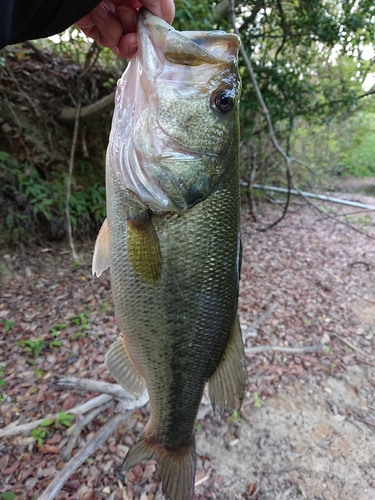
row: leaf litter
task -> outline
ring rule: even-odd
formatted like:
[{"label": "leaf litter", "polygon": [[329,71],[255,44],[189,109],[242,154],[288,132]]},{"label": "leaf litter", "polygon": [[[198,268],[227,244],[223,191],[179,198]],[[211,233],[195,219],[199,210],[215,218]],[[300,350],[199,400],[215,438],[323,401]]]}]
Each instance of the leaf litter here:
[{"label": "leaf litter", "polygon": [[[246,399],[242,410],[221,421],[213,418],[208,399],[203,399],[196,427],[197,441],[197,465],[195,499],[251,499],[348,498],[371,499],[375,493],[374,453],[375,401],[374,391],[375,379],[375,251],[373,241],[328,219],[317,221],[316,214],[304,206],[287,215],[280,225],[267,232],[257,232],[248,217],[243,215],[243,255],[239,313],[247,348],[274,345],[290,348],[324,345],[321,351],[295,353],[268,351],[248,355]],[[54,377],[67,375],[113,382],[103,363],[105,353],[119,332],[115,320],[108,272],[98,280],[91,276],[92,244],[80,248],[81,265],[72,265],[70,253],[64,246],[52,244],[45,248],[32,248],[22,252],[2,253],[0,313],[0,355],[1,427],[19,425],[69,410],[96,395],[80,392],[55,390]],[[148,419],[148,405],[140,409],[70,477],[56,498],[67,500],[122,499],[161,500],[157,482],[157,463],[148,461],[125,473],[121,466],[125,455]],[[61,457],[68,441],[68,430],[80,417],[65,424],[55,418],[36,432],[0,439],[0,471],[2,475],[0,494],[11,491],[20,498],[33,499],[42,493],[64,464]],[[86,426],[77,439],[73,455],[89,441],[114,412],[111,406]],[[272,306],[272,311],[259,323],[255,321]]]}]

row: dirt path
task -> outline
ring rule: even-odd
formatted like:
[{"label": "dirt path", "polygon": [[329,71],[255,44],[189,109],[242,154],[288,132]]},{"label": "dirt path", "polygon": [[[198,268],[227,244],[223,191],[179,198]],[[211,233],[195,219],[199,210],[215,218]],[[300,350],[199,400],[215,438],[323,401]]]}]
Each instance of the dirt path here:
[{"label": "dirt path", "polygon": [[[233,422],[215,427],[215,435],[209,430],[198,435],[197,446],[200,452],[212,457],[212,465],[218,475],[226,478],[220,485],[221,495],[217,497],[223,499],[255,498],[261,500],[298,500],[302,498],[313,500],[373,500],[375,496],[375,419],[369,418],[367,424],[360,420],[369,410],[364,393],[374,391],[375,371],[373,367],[354,366],[339,377],[328,377],[323,388],[313,379],[304,383],[297,382],[276,396],[267,399],[264,405],[255,410],[245,406],[245,422]],[[238,433],[232,445],[227,440],[226,435]],[[254,492],[252,496],[245,492]]]}]

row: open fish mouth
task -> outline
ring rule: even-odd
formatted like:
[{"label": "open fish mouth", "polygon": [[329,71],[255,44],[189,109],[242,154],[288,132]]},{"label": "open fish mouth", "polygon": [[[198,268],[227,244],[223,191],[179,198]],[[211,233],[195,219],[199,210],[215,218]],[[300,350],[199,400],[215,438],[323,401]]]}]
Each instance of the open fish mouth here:
[{"label": "open fish mouth", "polygon": [[239,38],[235,35],[221,31],[207,32],[180,32],[142,8],[138,22],[138,53],[134,56],[119,83],[116,96],[116,107],[107,158],[123,185],[135,194],[144,205],[156,213],[173,212],[181,214],[214,192],[220,184],[223,174],[221,158],[228,148],[233,137],[230,128],[233,121],[231,114],[241,89],[236,66]]}]

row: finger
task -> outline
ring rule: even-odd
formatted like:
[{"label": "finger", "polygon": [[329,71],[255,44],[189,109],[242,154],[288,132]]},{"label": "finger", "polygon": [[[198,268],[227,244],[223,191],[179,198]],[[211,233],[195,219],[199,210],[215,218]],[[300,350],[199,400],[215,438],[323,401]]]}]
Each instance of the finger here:
[{"label": "finger", "polygon": [[104,46],[110,47],[117,46],[123,34],[123,29],[120,22],[105,3],[101,2],[96,8],[91,11],[91,16],[94,24],[99,32],[101,37],[100,43]]},{"label": "finger", "polygon": [[173,0],[166,0],[162,1],[158,0],[140,0],[143,6],[147,8],[150,12],[156,16],[160,17],[170,24],[173,20],[175,11],[175,8]]},{"label": "finger", "polygon": [[111,48],[112,51],[120,57],[130,59],[136,52],[138,47],[137,44],[137,40],[136,33],[129,33],[124,35],[121,39],[119,43],[116,47]]},{"label": "finger", "polygon": [[116,7],[115,13],[122,26],[124,33],[136,33],[137,15],[137,9],[129,5],[124,5],[121,1]]}]

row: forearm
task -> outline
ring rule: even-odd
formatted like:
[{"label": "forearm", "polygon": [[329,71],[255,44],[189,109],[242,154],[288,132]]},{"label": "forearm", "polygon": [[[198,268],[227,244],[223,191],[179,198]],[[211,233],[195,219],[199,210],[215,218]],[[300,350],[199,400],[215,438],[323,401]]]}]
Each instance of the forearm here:
[{"label": "forearm", "polygon": [[0,48],[9,44],[21,42],[26,40],[46,37],[60,32],[72,25],[87,14],[98,4],[100,0],[0,0]]}]

